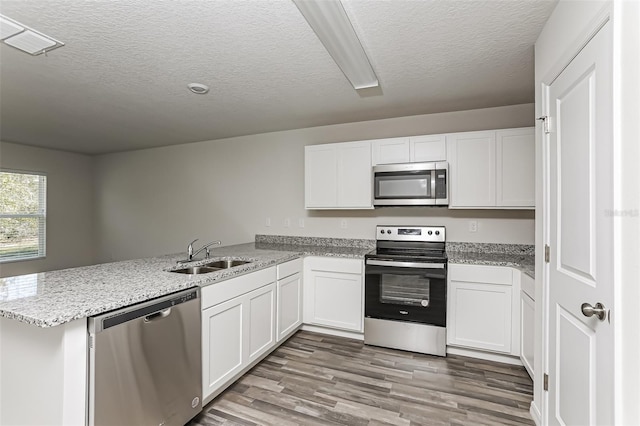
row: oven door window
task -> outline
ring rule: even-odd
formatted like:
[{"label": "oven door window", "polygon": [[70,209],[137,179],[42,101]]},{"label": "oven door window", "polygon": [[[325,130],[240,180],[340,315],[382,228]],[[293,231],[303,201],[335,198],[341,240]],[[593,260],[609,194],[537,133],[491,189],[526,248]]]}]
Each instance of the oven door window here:
[{"label": "oven door window", "polygon": [[416,322],[441,326],[446,326],[446,269],[436,269],[422,268],[416,269],[408,268],[365,265],[365,317]]},{"label": "oven door window", "polygon": [[433,198],[431,190],[431,171],[420,171],[422,172],[400,173],[396,172],[388,173],[376,173],[375,178],[375,198],[382,199],[394,199]]},{"label": "oven door window", "polygon": [[389,304],[427,307],[429,304],[429,299],[430,279],[420,276],[389,274],[382,274],[380,286],[380,303]]}]

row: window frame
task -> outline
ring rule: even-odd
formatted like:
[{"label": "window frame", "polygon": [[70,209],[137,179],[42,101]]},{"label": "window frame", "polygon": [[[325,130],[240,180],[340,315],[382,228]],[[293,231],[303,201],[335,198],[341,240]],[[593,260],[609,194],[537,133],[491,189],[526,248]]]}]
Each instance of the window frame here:
[{"label": "window frame", "polygon": [[24,174],[40,177],[38,200],[39,213],[11,214],[5,214],[0,209],[0,218],[38,218],[38,251],[37,255],[14,257],[2,257],[0,254],[0,264],[37,260],[46,258],[47,240],[47,202],[48,195],[47,186],[48,176],[46,172],[13,169],[0,167],[0,173]]}]

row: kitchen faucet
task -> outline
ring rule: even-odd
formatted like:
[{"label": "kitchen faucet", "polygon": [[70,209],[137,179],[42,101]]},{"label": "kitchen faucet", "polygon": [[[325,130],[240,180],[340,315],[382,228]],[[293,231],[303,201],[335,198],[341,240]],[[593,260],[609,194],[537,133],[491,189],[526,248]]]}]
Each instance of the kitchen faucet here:
[{"label": "kitchen faucet", "polygon": [[209,247],[212,245],[220,245],[222,241],[214,241],[204,245],[204,246],[199,249],[194,253],[193,244],[199,239],[195,239],[188,245],[187,252],[187,259],[183,260],[180,260],[176,263],[183,263],[192,261],[199,253],[205,250],[205,259],[210,258],[210,252]]}]

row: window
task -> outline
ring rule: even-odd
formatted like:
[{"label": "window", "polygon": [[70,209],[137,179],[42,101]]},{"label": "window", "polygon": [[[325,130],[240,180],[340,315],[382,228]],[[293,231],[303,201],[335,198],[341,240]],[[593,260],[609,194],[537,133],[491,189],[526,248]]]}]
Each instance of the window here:
[{"label": "window", "polygon": [[29,172],[4,171],[0,171],[0,262],[5,262],[32,259],[45,257],[46,251],[46,176]]}]

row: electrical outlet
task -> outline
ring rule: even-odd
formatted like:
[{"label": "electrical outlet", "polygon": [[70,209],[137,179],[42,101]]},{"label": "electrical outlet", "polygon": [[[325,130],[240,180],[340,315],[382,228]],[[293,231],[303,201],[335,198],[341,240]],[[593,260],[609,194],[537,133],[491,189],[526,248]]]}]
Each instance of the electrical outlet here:
[{"label": "electrical outlet", "polygon": [[291,226],[291,222],[290,218],[285,218],[284,221],[284,226],[285,228],[289,228]]},{"label": "electrical outlet", "polygon": [[340,227],[343,229],[347,229],[348,225],[347,227],[347,221],[346,219],[342,219],[340,223]]},{"label": "electrical outlet", "polygon": [[269,217],[268,216],[265,220],[265,225],[266,227],[270,227],[271,225],[271,218]]},{"label": "electrical outlet", "polygon": [[472,220],[468,222],[468,228],[469,232],[477,232],[478,227],[478,223],[476,220]]},{"label": "electrical outlet", "polygon": [[305,226],[305,222],[303,218],[299,218],[298,223],[299,228],[304,228]]}]

